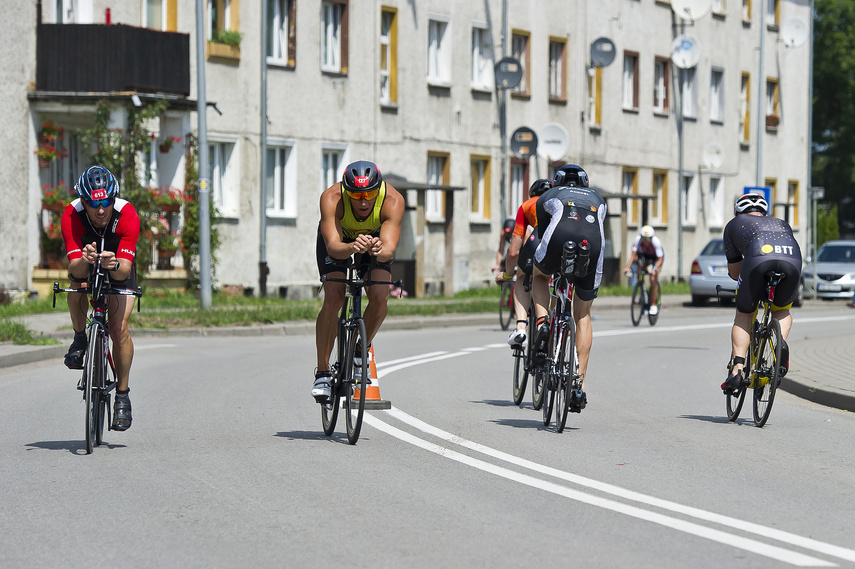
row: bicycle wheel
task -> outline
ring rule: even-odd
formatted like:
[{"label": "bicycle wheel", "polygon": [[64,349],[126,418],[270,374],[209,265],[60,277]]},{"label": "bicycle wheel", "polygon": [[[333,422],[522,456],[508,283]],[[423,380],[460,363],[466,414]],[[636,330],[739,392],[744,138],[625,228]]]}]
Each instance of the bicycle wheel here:
[{"label": "bicycle wheel", "polygon": [[575,357],[575,338],[574,321],[570,318],[566,323],[566,329],[559,355],[558,363],[556,367],[559,383],[556,395],[556,429],[558,433],[562,433],[565,427],[569,410],[569,405],[576,366]]},{"label": "bicycle wheel", "polygon": [[[730,394],[726,395],[727,415],[728,419],[732,422],[737,419],[743,406],[747,388],[744,383],[741,387]],[[746,362],[743,368],[743,377],[748,378],[751,372],[750,365],[750,355],[746,353]]]},{"label": "bicycle wheel", "polygon": [[514,363],[513,386],[513,401],[515,405],[520,406],[524,397],[529,373],[527,367],[526,359],[528,351],[528,347],[529,339],[527,338],[525,343],[522,347],[514,348],[513,352]]},{"label": "bicycle wheel", "polygon": [[633,290],[631,302],[631,318],[634,326],[638,326],[643,315],[645,306],[644,299],[645,296],[644,291],[643,281],[640,277]]},{"label": "bicycle wheel", "polygon": [[91,454],[96,443],[97,417],[98,391],[96,387],[102,383],[100,379],[103,369],[102,342],[100,336],[101,332],[97,326],[91,326],[84,366],[85,431],[86,454]]},{"label": "bicycle wheel", "polygon": [[759,385],[755,384],[753,402],[754,421],[757,427],[763,427],[769,417],[777,389],[782,344],[780,325],[776,319],[772,319],[767,328],[761,336],[761,344],[759,348],[755,380]]},{"label": "bicycle wheel", "polygon": [[657,307],[660,308],[656,313],[657,314],[653,314],[648,310],[648,319],[651,326],[653,326],[657,323],[660,311],[661,313],[661,288],[657,300]]},{"label": "bicycle wheel", "polygon": [[345,344],[345,332],[342,321],[340,319],[335,351],[338,355],[338,359],[331,369],[332,375],[331,380],[330,397],[328,401],[320,404],[321,408],[323,431],[326,436],[330,436],[333,432],[336,424],[339,411],[339,402],[341,394],[341,386],[344,375],[343,371],[345,356],[344,348]]},{"label": "bicycle wheel", "polygon": [[502,330],[507,330],[513,317],[514,310],[513,303],[513,282],[504,282],[502,286],[499,307],[499,321]]},{"label": "bicycle wheel", "polygon": [[547,372],[545,376],[545,384],[543,388],[545,398],[543,406],[543,422],[544,426],[548,426],[551,422],[552,412],[555,405],[556,395],[559,389],[559,378],[556,369],[556,365],[558,361],[558,355],[563,339],[563,328],[559,323],[555,323],[554,330],[550,336],[547,352],[550,356],[547,366]]},{"label": "bicycle wheel", "polygon": [[[355,327],[350,331],[347,352],[347,364],[345,368],[347,372],[344,376],[343,386],[345,399],[345,416],[348,441],[351,445],[356,444],[360,434],[365,406],[365,397],[369,380],[369,355],[364,320],[358,319],[355,323]],[[362,354],[360,367],[355,367],[353,355],[358,352]]]}]

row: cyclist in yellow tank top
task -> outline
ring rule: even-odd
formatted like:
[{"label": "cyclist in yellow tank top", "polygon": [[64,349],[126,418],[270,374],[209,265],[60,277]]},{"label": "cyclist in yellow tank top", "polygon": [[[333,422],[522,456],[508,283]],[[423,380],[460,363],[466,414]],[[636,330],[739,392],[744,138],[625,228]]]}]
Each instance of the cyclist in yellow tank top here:
[{"label": "cyclist in yellow tank top", "polygon": [[[320,199],[320,220],[316,250],[319,275],[329,275],[334,278],[345,278],[346,268],[340,261],[353,256],[360,276],[364,276],[372,257],[376,257],[376,264],[371,276],[372,280],[391,281],[391,265],[399,239],[405,206],[404,197],[393,187],[385,183],[375,164],[367,161],[357,161],[347,166],[341,181],[323,192]],[[343,305],[345,296],[344,283],[325,282],[323,305],[316,321],[317,366],[312,394],[318,401],[330,397],[330,382],[329,359],[335,342],[338,313]],[[364,316],[369,347],[387,314],[388,285],[372,285],[365,290],[368,301]]]}]

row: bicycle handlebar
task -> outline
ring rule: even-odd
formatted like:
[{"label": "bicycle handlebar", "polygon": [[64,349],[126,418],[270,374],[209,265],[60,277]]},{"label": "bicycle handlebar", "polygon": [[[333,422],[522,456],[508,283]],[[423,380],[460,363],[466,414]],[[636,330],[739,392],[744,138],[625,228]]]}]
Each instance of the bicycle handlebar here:
[{"label": "bicycle handlebar", "polygon": [[[348,278],[342,279],[330,277],[325,274],[320,277],[321,283],[330,282],[336,282],[363,287],[379,284],[392,285],[399,287],[403,287],[403,280],[391,281],[376,281],[359,278]],[[354,266],[354,260],[352,256],[345,259],[334,259],[328,256],[324,260],[330,264],[343,264],[348,270]],[[372,255],[367,273],[369,276],[377,264],[376,257]]]}]

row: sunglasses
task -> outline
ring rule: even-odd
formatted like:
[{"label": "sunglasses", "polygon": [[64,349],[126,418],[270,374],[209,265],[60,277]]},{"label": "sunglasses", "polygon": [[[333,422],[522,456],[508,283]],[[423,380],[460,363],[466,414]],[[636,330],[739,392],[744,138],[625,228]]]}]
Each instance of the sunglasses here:
[{"label": "sunglasses", "polygon": [[354,199],[361,200],[363,199],[368,200],[374,199],[379,193],[379,188],[374,190],[355,193],[355,192],[346,191],[349,197]]},{"label": "sunglasses", "polygon": [[106,208],[113,204],[113,199],[109,199],[97,200],[87,200],[89,206],[95,209],[102,208]]}]

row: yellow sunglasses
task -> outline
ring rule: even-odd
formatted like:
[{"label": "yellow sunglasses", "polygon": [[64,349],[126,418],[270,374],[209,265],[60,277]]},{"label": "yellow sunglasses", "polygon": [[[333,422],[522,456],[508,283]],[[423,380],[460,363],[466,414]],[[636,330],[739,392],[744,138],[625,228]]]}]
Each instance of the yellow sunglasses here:
[{"label": "yellow sunglasses", "polygon": [[346,190],[346,192],[350,198],[360,200],[370,200],[375,198],[379,193],[379,188],[374,190],[361,192],[351,192]]}]

